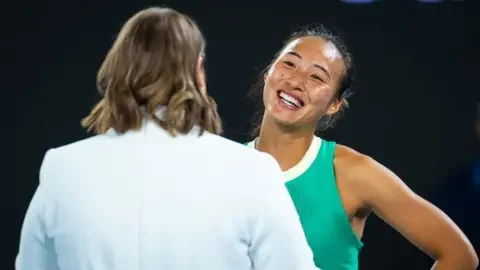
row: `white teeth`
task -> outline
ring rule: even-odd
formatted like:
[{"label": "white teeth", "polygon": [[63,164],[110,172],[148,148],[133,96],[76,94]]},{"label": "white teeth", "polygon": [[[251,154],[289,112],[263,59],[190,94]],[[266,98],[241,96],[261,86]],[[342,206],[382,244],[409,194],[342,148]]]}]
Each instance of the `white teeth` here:
[{"label": "white teeth", "polygon": [[296,106],[297,107],[301,107],[301,105],[300,101],[299,101],[291,96],[283,92],[282,93],[281,91],[279,96],[284,100],[287,101],[292,104]]}]

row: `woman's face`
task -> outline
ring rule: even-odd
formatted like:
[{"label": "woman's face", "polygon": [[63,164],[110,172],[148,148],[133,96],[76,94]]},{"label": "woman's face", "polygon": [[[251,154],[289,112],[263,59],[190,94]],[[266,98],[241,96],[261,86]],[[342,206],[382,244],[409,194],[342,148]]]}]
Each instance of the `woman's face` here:
[{"label": "woman's face", "polygon": [[324,115],[336,113],[340,107],[340,100],[334,98],[345,68],[342,57],[335,45],[319,37],[302,37],[291,42],[285,47],[264,77],[265,82],[263,96],[265,108],[265,115],[273,118],[282,125],[293,126],[315,126],[318,120]]}]

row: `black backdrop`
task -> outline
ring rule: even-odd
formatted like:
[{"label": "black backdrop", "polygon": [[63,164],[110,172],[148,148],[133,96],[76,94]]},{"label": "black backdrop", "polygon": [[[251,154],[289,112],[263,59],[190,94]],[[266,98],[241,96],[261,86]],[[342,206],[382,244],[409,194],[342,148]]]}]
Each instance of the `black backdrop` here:
[{"label": "black backdrop", "polygon": [[[356,59],[358,78],[350,108],[334,130],[328,132],[325,136],[370,155],[397,173],[414,191],[428,198],[438,182],[451,169],[474,156],[476,142],[473,130],[475,103],[478,99],[478,92],[471,76],[467,76],[464,3],[445,1],[439,4],[419,4],[414,1],[384,1],[368,5],[349,5],[334,1],[290,2],[255,6],[242,2],[217,5],[176,0],[174,4],[142,1],[104,1],[97,2],[49,1],[22,3],[6,2],[8,22],[4,33],[5,59],[12,62],[3,75],[3,91],[6,95],[2,108],[5,112],[3,122],[8,161],[2,163],[7,173],[3,182],[6,200],[3,205],[12,217],[1,221],[9,226],[4,232],[5,259],[1,262],[0,269],[11,269],[18,244],[19,233],[24,214],[38,181],[38,170],[45,150],[88,136],[78,122],[89,110],[98,97],[95,90],[95,75],[118,30],[126,19],[140,9],[151,5],[166,4],[192,16],[198,21],[208,40],[207,50],[209,83],[208,90],[217,101],[226,129],[225,136],[238,141],[246,140],[253,107],[245,98],[258,73],[279,48],[284,38],[298,26],[308,23],[322,23],[342,30]],[[387,225],[372,216],[368,221],[364,237],[365,246],[361,253],[360,269],[427,269],[431,261]],[[10,191],[9,183],[15,183],[15,199]]]}]

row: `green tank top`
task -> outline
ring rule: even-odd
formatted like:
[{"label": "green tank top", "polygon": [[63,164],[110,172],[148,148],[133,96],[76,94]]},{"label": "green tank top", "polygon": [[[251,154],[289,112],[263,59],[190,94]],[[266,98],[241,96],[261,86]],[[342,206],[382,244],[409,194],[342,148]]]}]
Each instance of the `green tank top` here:
[{"label": "green tank top", "polygon": [[[331,142],[315,137],[303,159],[294,167],[284,172],[287,187],[298,213],[308,242],[312,250],[316,266],[323,270],[358,270],[358,254],[363,244],[353,231],[342,205],[336,185],[333,164],[335,142]],[[255,142],[253,141],[247,144],[248,147],[255,148]]]}]

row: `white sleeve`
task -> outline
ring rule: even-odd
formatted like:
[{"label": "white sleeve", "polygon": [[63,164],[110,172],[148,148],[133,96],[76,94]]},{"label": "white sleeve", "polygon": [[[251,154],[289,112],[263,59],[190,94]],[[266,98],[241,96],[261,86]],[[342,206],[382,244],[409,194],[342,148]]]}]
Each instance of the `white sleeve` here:
[{"label": "white sleeve", "polygon": [[265,158],[261,162],[258,167],[260,171],[254,172],[259,184],[256,214],[251,225],[251,239],[250,254],[253,264],[254,270],[308,270],[317,269],[314,264],[312,252],[307,242],[296,210],[289,194],[285,186],[283,175],[276,161],[270,155],[262,154]]},{"label": "white sleeve", "polygon": [[46,154],[40,170],[40,184],[37,188],[28,208],[21,231],[19,252],[15,261],[15,268],[18,270],[53,270],[58,269],[55,253],[53,247],[53,243],[47,235],[45,224],[45,207],[48,202],[48,198],[50,194],[46,192],[44,183],[42,184],[44,176],[47,154]]}]

